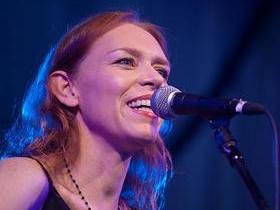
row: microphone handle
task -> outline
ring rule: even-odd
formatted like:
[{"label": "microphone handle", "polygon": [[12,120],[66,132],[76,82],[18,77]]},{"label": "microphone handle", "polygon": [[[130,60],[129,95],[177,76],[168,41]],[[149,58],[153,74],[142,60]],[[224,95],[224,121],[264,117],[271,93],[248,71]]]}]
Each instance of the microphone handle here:
[{"label": "microphone handle", "polygon": [[175,93],[171,102],[171,108],[174,114],[197,114],[208,119],[215,119],[219,117],[231,117],[235,115],[236,113],[235,108],[240,100],[236,99],[232,99],[216,98],[201,96],[192,94],[188,94],[180,92],[176,93]]}]

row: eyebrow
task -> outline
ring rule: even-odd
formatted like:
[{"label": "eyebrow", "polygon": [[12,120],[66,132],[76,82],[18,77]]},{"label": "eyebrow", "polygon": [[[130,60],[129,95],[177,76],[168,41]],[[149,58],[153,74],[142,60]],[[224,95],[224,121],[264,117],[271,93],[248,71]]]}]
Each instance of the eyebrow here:
[{"label": "eyebrow", "polygon": [[[140,57],[141,55],[141,53],[137,50],[133,48],[119,48],[112,50],[108,52],[108,54],[112,53],[116,51],[125,51],[130,54],[136,57]],[[168,60],[159,56],[154,56],[152,60],[153,60],[153,63],[156,63],[162,65],[170,66],[170,64]]]}]

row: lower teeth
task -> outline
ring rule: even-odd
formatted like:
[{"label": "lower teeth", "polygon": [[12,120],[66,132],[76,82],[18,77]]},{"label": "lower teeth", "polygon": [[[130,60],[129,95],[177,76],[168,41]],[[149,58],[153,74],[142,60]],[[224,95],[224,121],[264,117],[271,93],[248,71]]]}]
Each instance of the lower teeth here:
[{"label": "lower teeth", "polygon": [[136,108],[134,109],[144,111],[151,112],[151,109],[146,107],[142,107],[138,108]]}]

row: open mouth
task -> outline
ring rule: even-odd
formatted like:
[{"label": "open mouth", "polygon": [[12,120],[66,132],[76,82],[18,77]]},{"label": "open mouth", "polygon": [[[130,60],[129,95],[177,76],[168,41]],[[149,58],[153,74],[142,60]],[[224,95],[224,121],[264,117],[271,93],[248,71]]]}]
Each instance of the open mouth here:
[{"label": "open mouth", "polygon": [[150,99],[137,99],[133,100],[127,103],[127,105],[131,108],[135,110],[145,111],[148,112],[152,112],[151,108],[151,104]]},{"label": "open mouth", "polygon": [[127,102],[128,107],[130,107],[135,113],[151,118],[158,118],[152,110],[151,107],[151,100],[150,100],[152,95],[150,94],[146,94],[135,98]]}]

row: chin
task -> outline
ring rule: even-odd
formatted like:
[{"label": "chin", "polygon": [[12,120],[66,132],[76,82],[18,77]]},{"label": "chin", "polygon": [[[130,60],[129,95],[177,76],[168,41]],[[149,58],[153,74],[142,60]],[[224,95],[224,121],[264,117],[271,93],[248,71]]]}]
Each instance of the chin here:
[{"label": "chin", "polygon": [[122,131],[121,133],[123,134],[121,138],[122,139],[126,142],[125,145],[126,149],[130,151],[137,151],[141,150],[146,146],[150,145],[156,142],[160,135],[159,130],[160,132],[160,127],[161,123],[157,121],[154,124],[145,122],[137,123],[131,122],[133,123],[128,123],[122,124]]},{"label": "chin", "polygon": [[159,133],[156,129],[156,131],[154,131],[150,129],[151,130],[138,130],[140,131],[133,130],[135,131],[131,136],[131,140],[137,144],[143,146],[145,146],[154,143],[159,137]]}]

